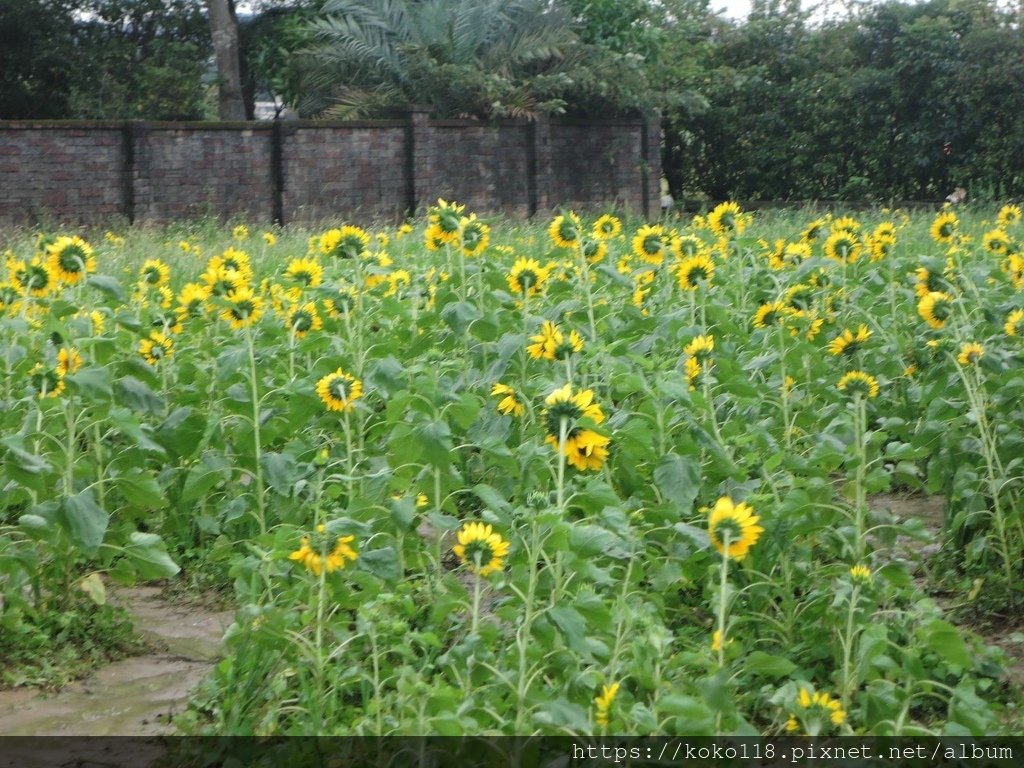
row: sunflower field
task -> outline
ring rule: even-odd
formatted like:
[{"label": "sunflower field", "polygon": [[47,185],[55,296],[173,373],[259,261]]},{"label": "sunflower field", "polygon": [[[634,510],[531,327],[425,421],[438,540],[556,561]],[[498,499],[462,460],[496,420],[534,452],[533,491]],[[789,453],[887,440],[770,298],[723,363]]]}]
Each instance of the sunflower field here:
[{"label": "sunflower field", "polygon": [[[1024,231],[1019,207],[916,214],[882,210],[860,218],[792,211],[754,216],[728,202],[701,216],[652,224],[564,211],[544,226],[485,219],[440,200],[424,218],[396,227],[341,226],[266,231],[199,223],[115,232],[5,232],[0,277],[0,651],[11,658],[56,615],[103,610],[111,585],[161,579],[230,592],[235,614],[222,658],[176,723],[183,732],[227,734],[992,734],[1019,731],[1020,692],[1010,681],[1011,655],[970,628],[1011,628],[1021,608],[1024,543]],[[941,498],[941,520],[895,514],[885,501],[899,494]]]}]

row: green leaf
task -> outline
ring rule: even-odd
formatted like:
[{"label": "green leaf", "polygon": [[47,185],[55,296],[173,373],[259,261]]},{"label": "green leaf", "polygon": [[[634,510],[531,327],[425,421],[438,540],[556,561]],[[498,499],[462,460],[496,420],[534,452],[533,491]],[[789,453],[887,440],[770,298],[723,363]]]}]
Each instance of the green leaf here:
[{"label": "green leaf", "polygon": [[421,456],[436,467],[445,467],[449,465],[451,458],[450,454],[453,448],[451,437],[451,431],[449,425],[443,421],[432,421],[414,428],[412,436]]},{"label": "green leaf", "polygon": [[700,464],[693,459],[670,453],[663,456],[653,474],[655,485],[664,497],[677,506],[681,516],[689,516],[700,488]]},{"label": "green leaf", "polygon": [[557,605],[549,609],[548,615],[559,630],[570,649],[586,657],[590,657],[590,651],[586,641],[587,627],[584,618],[573,608],[566,605]]},{"label": "green leaf", "polygon": [[86,280],[86,284],[100,291],[107,296],[121,303],[126,303],[127,299],[123,289],[120,284],[115,278],[105,275],[91,275]]},{"label": "green leaf", "polygon": [[935,619],[928,624],[926,630],[926,646],[949,663],[964,668],[969,668],[971,664],[970,655],[962,635],[955,626],[941,619]]},{"label": "green leaf", "polygon": [[761,651],[753,651],[744,662],[744,670],[752,674],[773,678],[778,678],[788,676],[796,669],[796,665],[783,657],[770,655]]},{"label": "green leaf", "polygon": [[278,494],[285,497],[291,496],[293,486],[298,478],[299,472],[298,465],[295,458],[287,454],[269,452],[263,454],[260,461],[264,472],[264,477],[271,488]]},{"label": "green leaf", "polygon": [[484,484],[477,484],[473,489],[474,493],[486,506],[495,511],[507,514],[511,513],[512,508],[506,499],[502,496],[491,486]]},{"label": "green leaf", "polygon": [[402,576],[396,551],[392,546],[359,553],[358,562],[361,567],[384,581],[397,582]]},{"label": "green leaf", "polygon": [[137,411],[147,412],[153,414],[158,414],[163,411],[164,405],[162,400],[143,382],[132,376],[126,376],[116,381],[117,399]]},{"label": "green leaf", "polygon": [[458,334],[463,334],[471,323],[481,318],[482,314],[476,306],[467,302],[458,302],[446,305],[441,313],[442,319]]},{"label": "green leaf", "polygon": [[97,505],[90,488],[76,495],[64,498],[57,513],[57,521],[66,531],[73,544],[87,556],[95,555],[104,538],[109,522],[109,514]]},{"label": "green leaf", "polygon": [[92,367],[82,369],[73,374],[67,376],[68,381],[78,388],[88,399],[102,402],[109,401],[113,394],[111,376],[109,368]]},{"label": "green leaf", "polygon": [[0,442],[6,449],[5,467],[10,478],[22,485],[39,493],[45,493],[48,489],[49,483],[46,475],[52,471],[52,466],[43,458],[24,450],[19,446],[20,440],[16,435],[3,438]]},{"label": "green leaf", "polygon": [[126,556],[134,567],[138,575],[144,579],[151,579],[168,578],[177,574],[180,568],[170,557],[162,540],[157,534],[140,532],[136,531],[130,534],[129,542],[125,548]]},{"label": "green leaf", "polygon": [[181,458],[191,457],[200,447],[207,425],[207,419],[203,414],[189,407],[181,407],[174,410],[156,430],[154,437],[164,448]]},{"label": "green leaf", "polygon": [[166,498],[156,479],[140,470],[136,470],[131,473],[119,476],[114,479],[114,484],[124,497],[125,501],[129,507],[137,509],[162,509],[166,504]]}]

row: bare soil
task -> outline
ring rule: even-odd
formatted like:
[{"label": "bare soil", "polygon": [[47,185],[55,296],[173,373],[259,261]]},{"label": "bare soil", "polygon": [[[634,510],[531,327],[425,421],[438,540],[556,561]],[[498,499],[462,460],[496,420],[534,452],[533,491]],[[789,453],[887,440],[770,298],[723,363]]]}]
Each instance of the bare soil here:
[{"label": "bare soil", "polygon": [[111,598],[130,613],[137,628],[154,652],[115,662],[98,670],[91,676],[53,694],[29,688],[0,691],[0,736],[80,735],[103,736],[125,735],[144,736],[172,733],[172,716],[183,708],[189,695],[213,665],[219,654],[221,637],[232,620],[233,613],[165,602],[158,587],[137,587],[114,592]]}]

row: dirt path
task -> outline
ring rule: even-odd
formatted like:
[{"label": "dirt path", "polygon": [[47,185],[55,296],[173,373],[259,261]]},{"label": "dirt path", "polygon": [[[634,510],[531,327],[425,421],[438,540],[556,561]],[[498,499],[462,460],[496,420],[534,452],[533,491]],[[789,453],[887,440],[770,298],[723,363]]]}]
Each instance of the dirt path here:
[{"label": "dirt path", "polygon": [[113,598],[131,614],[138,630],[155,652],[118,661],[98,670],[91,676],[54,693],[43,693],[36,689],[17,689],[0,692],[0,736],[84,735],[103,736],[120,735],[146,736],[171,733],[171,717],[184,706],[188,696],[212,666],[219,653],[221,636],[232,620],[232,612],[215,612],[193,607],[172,604],[160,599],[160,588],[139,587],[117,592]]}]

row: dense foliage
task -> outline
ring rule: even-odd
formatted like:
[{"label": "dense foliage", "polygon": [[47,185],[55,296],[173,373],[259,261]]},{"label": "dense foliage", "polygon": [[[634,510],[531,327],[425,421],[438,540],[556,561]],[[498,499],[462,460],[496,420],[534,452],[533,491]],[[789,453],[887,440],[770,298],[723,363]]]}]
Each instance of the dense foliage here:
[{"label": "dense foliage", "polygon": [[[862,219],[787,215],[763,222],[726,203],[705,217],[656,225],[563,213],[545,226],[487,222],[452,203],[438,203],[426,219],[378,231],[332,221],[331,229],[258,232],[213,224],[90,235],[86,232],[4,233],[0,315],[0,651],[17,665],[34,660],[50,634],[95,637],[113,618],[87,622],[89,602],[104,603],[108,584],[177,576],[233,590],[237,610],[217,666],[178,725],[217,734],[585,734],[589,733],[969,735],[1020,732],[1019,691],[1009,684],[1004,652],[951,621],[988,616],[1009,635],[1024,600],[1022,577],[1024,246],[1020,207],[911,216],[889,211]],[[936,519],[894,512],[892,490],[937,496]],[[35,680],[38,672],[5,669],[4,681]]]},{"label": "dense foliage", "polygon": [[676,192],[705,193],[713,198],[886,200],[891,199],[942,199],[959,185],[975,196],[993,199],[1024,194],[1024,43],[1019,14],[999,10],[991,0],[932,0],[917,4],[894,2],[865,6],[858,15],[811,27],[805,15],[776,5],[772,12],[755,12],[744,25],[717,27],[714,45],[704,47],[696,86],[711,104],[703,114],[673,115],[668,120],[666,170]]},{"label": "dense foliage", "polygon": [[64,119],[198,119],[205,116],[206,86],[203,81],[210,49],[209,32],[201,3],[191,0],[4,0],[0,11],[0,115],[0,119],[39,118]]}]

